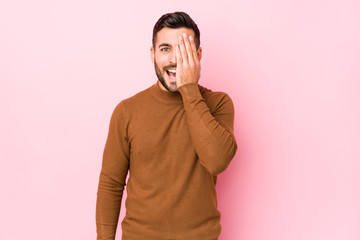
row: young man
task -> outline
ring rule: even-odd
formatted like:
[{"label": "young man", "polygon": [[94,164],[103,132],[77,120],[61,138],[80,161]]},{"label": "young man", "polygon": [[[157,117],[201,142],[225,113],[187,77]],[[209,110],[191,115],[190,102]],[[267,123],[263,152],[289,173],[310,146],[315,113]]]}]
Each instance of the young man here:
[{"label": "young man", "polygon": [[98,239],[115,239],[115,235],[127,173],[131,174],[127,183],[126,215],[122,223],[123,240],[217,240],[221,230],[220,215],[217,206],[215,186],[217,175],[226,169],[236,151],[237,147],[233,133],[234,110],[232,102],[227,94],[206,89],[198,84],[200,76],[200,62],[202,50],[200,46],[200,33],[194,21],[183,11],[163,15],[154,26],[151,53],[158,81],[147,89],[119,103],[112,115],[107,139],[104,151],[98,191],[96,217]]}]

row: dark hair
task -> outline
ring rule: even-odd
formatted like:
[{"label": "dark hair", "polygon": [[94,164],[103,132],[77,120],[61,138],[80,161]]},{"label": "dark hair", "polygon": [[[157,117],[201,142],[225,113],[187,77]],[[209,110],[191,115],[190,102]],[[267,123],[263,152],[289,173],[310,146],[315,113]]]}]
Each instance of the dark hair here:
[{"label": "dark hair", "polygon": [[154,27],[153,32],[153,36],[152,41],[154,49],[155,47],[156,37],[158,32],[163,28],[167,27],[177,29],[175,28],[180,28],[184,27],[185,28],[192,29],[194,32],[194,39],[197,50],[198,49],[200,45],[200,32],[196,24],[187,13],[183,12],[175,12],[173,13],[168,13],[163,15],[157,22]]}]

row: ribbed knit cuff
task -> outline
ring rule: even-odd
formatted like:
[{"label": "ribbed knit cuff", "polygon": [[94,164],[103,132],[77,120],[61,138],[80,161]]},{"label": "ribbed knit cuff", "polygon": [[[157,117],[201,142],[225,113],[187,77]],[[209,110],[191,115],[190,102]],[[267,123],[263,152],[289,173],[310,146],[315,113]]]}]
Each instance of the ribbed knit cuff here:
[{"label": "ribbed knit cuff", "polygon": [[194,99],[201,99],[202,97],[201,93],[200,92],[199,87],[197,83],[187,83],[189,84],[185,84],[179,87],[178,89],[182,96],[184,102],[185,101],[190,101]]}]

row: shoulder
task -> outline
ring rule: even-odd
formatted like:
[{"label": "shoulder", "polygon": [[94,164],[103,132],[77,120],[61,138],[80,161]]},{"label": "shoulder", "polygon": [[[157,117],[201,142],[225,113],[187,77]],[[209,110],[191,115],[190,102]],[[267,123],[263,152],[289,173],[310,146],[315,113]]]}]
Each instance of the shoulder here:
[{"label": "shoulder", "polygon": [[199,89],[201,94],[205,100],[220,100],[224,98],[230,98],[227,93],[219,91],[214,91],[205,87],[199,85]]},{"label": "shoulder", "polygon": [[130,97],[123,100],[122,101],[123,104],[126,105],[132,105],[142,103],[148,101],[151,96],[151,87],[148,87],[148,88]]},{"label": "shoulder", "polygon": [[137,105],[146,103],[149,99],[151,96],[151,92],[150,94],[151,88],[152,87],[148,87],[147,89],[141,91],[130,97],[123,99],[118,105],[122,106],[126,108],[133,107]]},{"label": "shoulder", "polygon": [[128,114],[132,111],[136,110],[139,106],[142,106],[148,102],[150,97],[151,97],[151,92],[150,94],[151,87],[148,87],[148,88],[140,92],[139,92],[132,96],[122,100],[122,101],[117,104],[114,110],[114,114]]},{"label": "shoulder", "polygon": [[233,108],[233,103],[230,97],[227,93],[219,91],[212,91],[212,90],[205,87],[199,85],[199,89],[202,96],[205,101],[212,112],[215,111],[220,108],[224,107],[224,105],[228,108]]}]

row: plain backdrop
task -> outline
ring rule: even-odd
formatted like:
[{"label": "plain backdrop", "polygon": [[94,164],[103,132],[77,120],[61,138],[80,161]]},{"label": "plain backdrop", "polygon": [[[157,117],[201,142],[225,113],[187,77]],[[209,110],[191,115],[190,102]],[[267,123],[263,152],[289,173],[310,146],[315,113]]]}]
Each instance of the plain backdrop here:
[{"label": "plain backdrop", "polygon": [[[97,187],[103,151],[111,114],[115,106],[123,99],[131,96],[157,82],[150,58],[152,27],[162,14],[179,10],[188,12],[200,27],[203,52],[201,84],[214,90],[227,92],[233,100],[236,112],[235,131],[239,149],[228,169],[219,176],[217,188],[219,209],[222,213],[222,233],[219,240],[360,240],[360,2],[356,0],[272,0],[202,1],[184,0],[124,1],[66,0],[60,1],[38,0],[0,0],[0,193],[0,240],[34,239],[39,240],[96,239],[95,210]],[[125,210],[123,206],[120,218],[124,216]],[[121,239],[121,228],[116,239]]]}]

